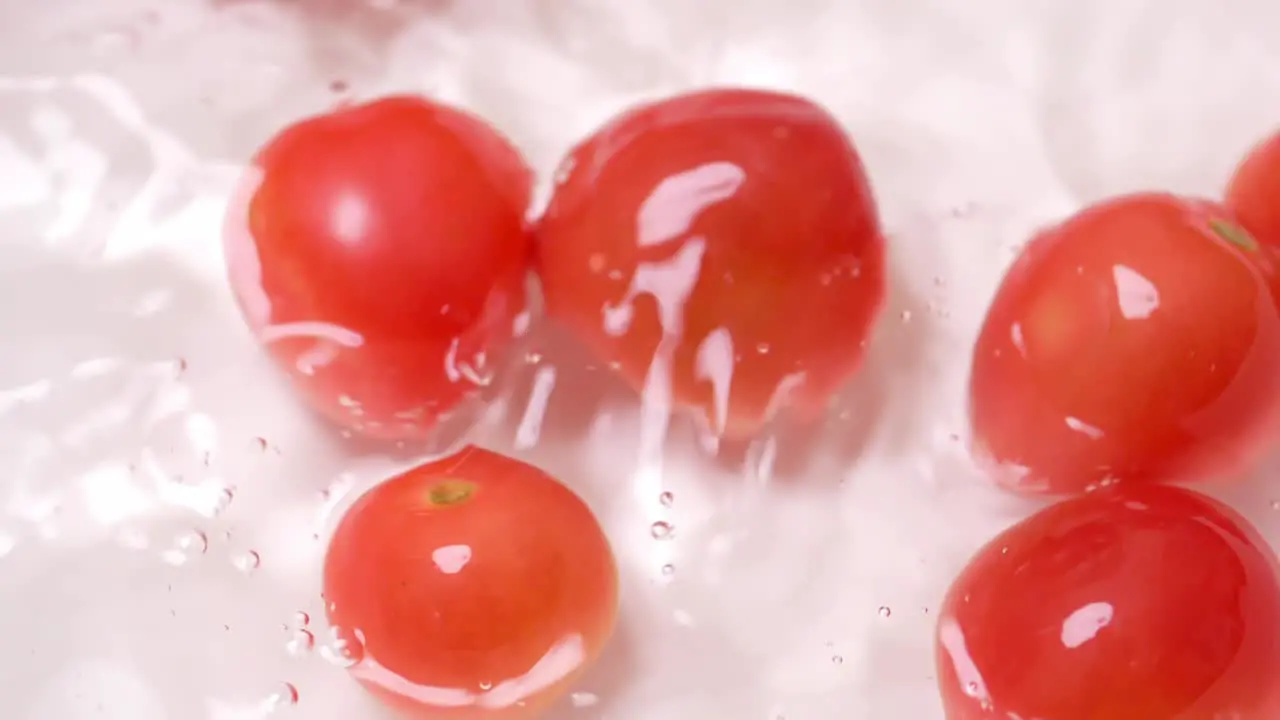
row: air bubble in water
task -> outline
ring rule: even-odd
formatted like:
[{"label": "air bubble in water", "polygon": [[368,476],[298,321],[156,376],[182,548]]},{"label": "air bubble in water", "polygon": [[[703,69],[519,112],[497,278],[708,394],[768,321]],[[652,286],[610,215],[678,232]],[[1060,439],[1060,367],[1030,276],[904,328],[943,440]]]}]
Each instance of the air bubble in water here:
[{"label": "air bubble in water", "polygon": [[314,636],[310,631],[303,629],[294,630],[285,644],[285,649],[287,654],[294,657],[299,657],[307,655],[314,648],[315,642]]},{"label": "air bubble in water", "polygon": [[261,556],[255,551],[249,550],[232,557],[232,563],[236,569],[244,573],[250,573],[258,569],[261,563]]},{"label": "air bubble in water", "polygon": [[211,515],[215,516],[219,515],[226,510],[233,501],[235,492],[233,488],[229,487],[224,487],[218,493],[216,499],[210,511]]},{"label": "air bubble in water", "polygon": [[256,437],[254,440],[254,444],[257,449],[261,452],[266,452],[269,446],[268,442],[265,438],[261,437]]},{"label": "air bubble in water", "polygon": [[364,648],[362,639],[358,630],[352,632],[336,626],[329,629],[327,641],[320,649],[320,656],[332,664],[342,668],[349,668],[359,664],[363,658]]},{"label": "air bubble in water", "polygon": [[669,491],[663,491],[659,497],[659,501],[662,506],[669,508],[673,506],[674,500],[674,494]]},{"label": "air bubble in water", "polygon": [[891,608],[887,606],[881,606],[878,610],[878,614],[883,618],[889,618],[892,613]]},{"label": "air bubble in water", "polygon": [[268,712],[272,712],[296,705],[299,699],[299,694],[297,689],[292,683],[282,682],[276,686],[263,702],[263,709]]},{"label": "air bubble in water", "polygon": [[662,540],[671,539],[674,532],[674,528],[670,523],[663,521],[656,521],[650,527],[650,534],[655,539]]},{"label": "air bubble in water", "polygon": [[669,578],[673,576],[675,572],[675,566],[672,564],[666,564],[661,567],[661,572],[663,576]]},{"label": "air bubble in water", "polygon": [[832,663],[836,665],[842,665],[845,659],[840,655],[834,655],[832,658]]},{"label": "air bubble in water", "polygon": [[311,619],[309,613],[302,611],[295,612],[293,619],[294,625],[299,628],[306,628],[310,623]]},{"label": "air bubble in water", "polygon": [[208,548],[208,539],[204,532],[193,530],[176,537],[171,547],[162,553],[162,557],[168,564],[176,566],[185,565],[193,559],[205,553]]},{"label": "air bubble in water", "polygon": [[487,691],[491,690],[493,686],[492,682],[484,681],[479,682],[479,689],[482,691]]}]

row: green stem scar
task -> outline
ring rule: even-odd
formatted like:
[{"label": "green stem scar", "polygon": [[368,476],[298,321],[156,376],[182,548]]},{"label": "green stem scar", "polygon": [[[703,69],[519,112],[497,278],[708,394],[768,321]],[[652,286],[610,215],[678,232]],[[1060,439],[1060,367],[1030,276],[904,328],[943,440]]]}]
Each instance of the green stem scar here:
[{"label": "green stem scar", "polygon": [[1213,232],[1226,241],[1248,252],[1255,252],[1259,250],[1259,245],[1255,238],[1243,228],[1231,222],[1215,218],[1209,221],[1209,225]]},{"label": "green stem scar", "polygon": [[473,497],[478,488],[474,483],[468,481],[456,479],[449,479],[440,481],[432,485],[428,491],[428,500],[431,505],[439,507],[446,507],[465,503]]}]

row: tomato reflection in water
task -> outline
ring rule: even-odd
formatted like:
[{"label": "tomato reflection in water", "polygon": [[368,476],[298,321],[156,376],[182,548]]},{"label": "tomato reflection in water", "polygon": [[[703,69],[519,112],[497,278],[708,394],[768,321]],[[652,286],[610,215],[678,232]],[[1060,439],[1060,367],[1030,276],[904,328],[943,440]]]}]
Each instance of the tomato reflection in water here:
[{"label": "tomato reflection in water", "polygon": [[872,193],[856,150],[832,115],[806,99],[784,94],[749,90],[713,90],[689,94],[630,109],[584,140],[564,161],[551,201],[536,231],[536,262],[549,311],[651,401],[689,409],[716,437],[751,437],[783,406],[805,415],[819,414],[830,396],[856,369],[884,294],[884,242]]},{"label": "tomato reflection in water", "polygon": [[1280,716],[1280,573],[1273,552],[1247,521],[1221,503],[1185,489],[1162,485],[1122,484],[1053,505],[1005,531],[980,550],[946,593],[937,632],[938,675],[948,719],[1157,720],[1273,720]]},{"label": "tomato reflection in water", "polygon": [[613,631],[617,610],[617,572],[606,538],[586,505],[568,489],[536,468],[489,451],[470,447],[456,455],[410,470],[364,494],[339,523],[325,560],[324,587],[329,619],[350,648],[351,674],[389,706],[420,720],[511,720],[540,717],[599,656]]}]

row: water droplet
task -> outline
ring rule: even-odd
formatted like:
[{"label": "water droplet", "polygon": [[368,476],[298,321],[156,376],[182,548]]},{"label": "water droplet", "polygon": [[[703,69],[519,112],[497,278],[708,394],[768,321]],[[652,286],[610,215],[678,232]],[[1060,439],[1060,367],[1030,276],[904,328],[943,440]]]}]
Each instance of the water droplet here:
[{"label": "water droplet", "polygon": [[299,698],[299,694],[297,689],[292,683],[282,682],[275,687],[263,702],[263,709],[269,712],[280,710],[297,704]]},{"label": "water droplet", "polygon": [[673,506],[674,500],[674,494],[669,491],[663,491],[659,497],[659,501],[662,506],[669,508]]},{"label": "water droplet", "polygon": [[675,572],[675,566],[672,564],[666,564],[662,566],[661,571],[662,575],[669,578],[673,576]]},{"label": "water droplet", "polygon": [[483,691],[487,691],[491,690],[493,686],[492,682],[486,681],[481,681],[479,684],[479,689]]},{"label": "water droplet", "polygon": [[260,555],[255,551],[249,550],[235,555],[232,559],[232,564],[240,571],[244,573],[250,573],[259,568],[261,561]]},{"label": "water droplet", "polygon": [[292,632],[285,645],[285,650],[288,655],[295,657],[299,657],[307,655],[314,648],[315,642],[314,636],[310,631],[303,629],[298,629]]},{"label": "water droplet", "polygon": [[209,512],[213,516],[219,515],[227,509],[234,499],[235,492],[234,488],[227,487],[220,490]]},{"label": "water droplet", "polygon": [[257,449],[261,452],[266,452],[269,446],[268,442],[265,438],[261,437],[256,437],[254,440],[254,444]]},{"label": "water droplet", "polygon": [[764,342],[757,344],[756,349],[759,354],[767,354],[770,350],[770,345]]},{"label": "water droplet", "polygon": [[883,618],[887,618],[891,616],[892,612],[891,608],[887,606],[881,606],[878,610],[878,614]]},{"label": "water droplet", "polygon": [[208,538],[202,531],[194,530],[177,536],[169,549],[165,550],[162,554],[162,558],[171,565],[178,566],[185,565],[193,559],[205,553],[208,548]]},{"label": "water droplet", "polygon": [[330,627],[327,642],[320,648],[320,656],[337,667],[348,668],[353,667],[361,662],[364,652],[364,646],[360,631],[348,631],[342,627]]},{"label": "water droplet", "polygon": [[650,529],[650,534],[654,539],[663,540],[671,539],[674,532],[674,528],[670,523],[663,521],[658,521],[651,524]]},{"label": "water droplet", "polygon": [[836,665],[842,665],[845,659],[840,655],[832,655],[832,663]]}]

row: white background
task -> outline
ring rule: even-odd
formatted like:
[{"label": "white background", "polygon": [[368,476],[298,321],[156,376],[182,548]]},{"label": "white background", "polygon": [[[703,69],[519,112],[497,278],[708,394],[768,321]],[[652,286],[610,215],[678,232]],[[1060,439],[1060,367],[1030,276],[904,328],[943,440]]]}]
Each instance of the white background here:
[{"label": "white background", "polygon": [[[222,278],[218,232],[225,195],[247,155],[285,122],[332,105],[338,80],[356,97],[416,89],[476,110],[514,138],[545,177],[571,142],[632,101],[711,84],[782,87],[818,98],[846,124],[864,156],[891,236],[892,291],[865,370],[840,399],[814,448],[781,432],[772,474],[758,445],[740,470],[701,457],[691,428],[673,422],[662,458],[639,452],[634,396],[538,322],[500,381],[499,398],[472,438],[540,464],[586,496],[612,535],[624,575],[623,626],[610,654],[555,718],[638,720],[938,720],[930,615],[950,579],[980,542],[1030,508],[986,486],[964,455],[963,387],[970,345],[1000,273],[1032,230],[1108,193],[1148,188],[1215,194],[1242,153],[1280,119],[1280,9],[1270,0],[440,0],[417,2],[198,0],[0,0],[0,696],[8,720],[330,720],[380,717],[327,656],[316,569],[336,507],[408,460],[338,439],[298,409],[241,328]],[[1267,472],[1225,493],[1274,540],[1279,536]],[[546,406],[528,401],[535,378],[555,383]],[[309,651],[298,612],[309,612],[316,646]],[[671,539],[652,538],[656,520],[675,526]]]}]

